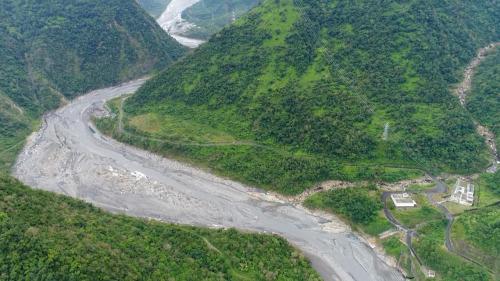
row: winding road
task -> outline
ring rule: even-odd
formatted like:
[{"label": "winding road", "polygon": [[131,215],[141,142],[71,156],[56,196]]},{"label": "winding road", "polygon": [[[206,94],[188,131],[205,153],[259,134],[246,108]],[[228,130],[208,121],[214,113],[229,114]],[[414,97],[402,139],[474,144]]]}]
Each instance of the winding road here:
[{"label": "winding road", "polygon": [[142,150],[125,145],[102,135],[94,128],[90,120],[91,116],[105,114],[104,103],[110,99],[134,92],[146,80],[138,80],[115,87],[95,91],[76,99],[66,106],[45,116],[42,128],[30,137],[13,170],[13,175],[30,186],[79,198],[111,211],[139,217],[152,218],[167,222],[210,227],[233,227],[244,230],[279,234],[299,248],[310,258],[315,268],[326,280],[363,281],[378,280],[383,281],[404,280],[395,268],[388,265],[365,243],[355,236],[347,226],[333,216],[313,214],[299,205],[287,203],[254,188],[248,187],[236,182],[220,178],[182,163],[163,158]]},{"label": "winding road", "polygon": [[[447,225],[445,231],[445,239],[444,244],[448,251],[453,252],[472,262],[477,263],[476,261],[462,254],[455,251],[451,237],[451,232],[455,217],[441,202],[437,202],[432,196],[436,194],[446,194],[448,191],[447,185],[441,180],[434,176],[429,175],[437,187],[423,192],[426,196],[428,201],[434,206],[440,209],[447,221]],[[476,56],[465,69],[463,79],[459,85],[455,89],[453,93],[459,100],[462,107],[467,110],[467,97],[472,88],[472,80],[477,68],[492,50],[500,46],[500,42],[495,42],[479,50]],[[384,214],[386,218],[391,224],[405,233],[406,237],[406,243],[409,249],[415,257],[419,260],[412,245],[412,238],[418,235],[415,230],[408,228],[403,225],[396,219],[388,208],[387,201],[392,194],[402,193],[404,192],[383,192],[381,200],[384,204]],[[486,170],[487,173],[493,173],[498,170],[499,156],[496,148],[495,137],[492,131],[475,121],[476,130],[480,135],[484,137],[485,141],[490,153],[490,161],[491,165]]]}]

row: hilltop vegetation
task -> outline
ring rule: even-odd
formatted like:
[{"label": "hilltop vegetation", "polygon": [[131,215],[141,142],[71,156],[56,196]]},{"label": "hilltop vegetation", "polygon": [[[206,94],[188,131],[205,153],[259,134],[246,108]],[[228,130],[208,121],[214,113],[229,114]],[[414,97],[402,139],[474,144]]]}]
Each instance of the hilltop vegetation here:
[{"label": "hilltop vegetation", "polygon": [[167,66],[184,53],[184,49],[160,29],[151,17],[145,14],[134,0],[120,0],[103,1],[77,0],[68,2],[59,0],[47,2],[31,0],[21,1],[7,0],[0,3],[0,72],[0,100],[2,105],[0,109],[0,157],[3,168],[8,167],[16,149],[12,147],[22,141],[26,135],[33,127],[33,120],[37,118],[45,111],[57,107],[67,99],[90,90],[138,77]]},{"label": "hilltop vegetation", "polygon": [[144,147],[193,160],[234,178],[287,193],[297,193],[315,182],[327,179],[368,180],[395,180],[416,175],[409,169],[387,170],[395,167],[424,169],[433,172],[442,171],[465,172],[477,171],[486,165],[486,149],[482,139],[477,135],[470,115],[460,107],[457,99],[451,96],[449,87],[458,81],[465,66],[474,56],[477,49],[499,38],[499,5],[497,1],[386,1],[383,5],[370,1],[282,1],[265,1],[231,26],[221,31],[194,53],[148,82],[137,94],[128,100],[125,107],[126,121],[154,116],[159,120],[167,118],[189,122],[192,126],[214,131],[248,145],[214,146],[214,139],[205,140],[211,147],[194,147],[184,140],[173,143],[170,135],[161,133],[164,122],[154,132],[142,130],[140,126],[126,124],[133,134],[120,138]]},{"label": "hilltop vegetation", "polygon": [[182,13],[182,17],[187,20],[187,21],[196,25],[185,34],[186,36],[208,40],[211,35],[219,31],[224,27],[229,25],[236,19],[242,16],[249,10],[257,5],[261,1],[257,0],[201,0],[201,1],[190,7]]},{"label": "hilltop vegetation", "polygon": [[285,280],[320,280],[306,259],[283,239],[276,236],[242,233],[232,229],[226,230],[213,230],[165,224],[109,214],[84,202],[46,192],[32,190],[16,181],[4,176],[0,176],[0,280],[94,280]]}]

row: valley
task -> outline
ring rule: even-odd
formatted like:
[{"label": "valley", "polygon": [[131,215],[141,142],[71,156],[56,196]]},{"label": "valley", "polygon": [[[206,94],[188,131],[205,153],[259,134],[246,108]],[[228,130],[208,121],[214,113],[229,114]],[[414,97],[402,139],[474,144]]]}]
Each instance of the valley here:
[{"label": "valley", "polygon": [[[75,55],[67,36],[76,24],[63,32],[65,17],[41,19],[45,34],[32,46],[26,44],[29,56],[14,48],[22,22],[13,16],[8,25],[0,26],[0,63],[18,62],[22,81],[9,74],[0,83],[0,136],[0,243],[0,279],[13,280],[24,273],[43,277],[43,269],[79,280],[79,273],[92,274],[96,256],[72,254],[71,243],[87,249],[94,243],[92,255],[107,257],[100,276],[122,275],[121,280],[136,280],[138,276],[174,277],[178,280],[303,280],[382,281],[425,280],[434,274],[438,281],[488,281],[500,277],[498,229],[500,199],[498,85],[499,38],[497,30],[485,27],[499,25],[493,1],[470,3],[431,1],[427,4],[414,0],[383,7],[369,1],[341,2],[290,0],[241,1],[185,0],[132,0],[121,6],[120,0],[112,4],[133,12],[121,18],[105,12],[91,19],[93,24],[102,17],[111,22],[108,36],[84,36],[87,48],[101,54],[107,63],[92,61],[91,51]],[[460,180],[476,188],[470,206],[451,201]],[[391,196],[405,194],[414,206],[401,208]],[[54,50],[70,50],[59,59],[44,44],[65,41]],[[120,52],[100,49],[100,39]],[[161,269],[154,266],[156,256],[161,260]],[[13,2],[2,7],[17,11]],[[90,60],[80,66],[78,56]],[[10,168],[13,178],[1,172]],[[141,34],[139,26],[152,31]]]},{"label": "valley", "polygon": [[106,101],[135,91],[145,80],[138,80],[117,87],[98,90],[76,99],[64,107],[46,116],[41,130],[30,137],[13,170],[13,174],[23,182],[31,186],[79,198],[110,211],[182,224],[213,227],[234,227],[238,229],[279,234],[306,253],[315,267],[326,280],[402,280],[400,274],[393,268],[385,263],[368,245],[353,234],[345,224],[332,216],[325,217],[313,214],[303,208],[278,200],[270,200],[265,192],[228,180],[214,176],[191,166],[163,158],[118,142],[102,135],[93,126],[90,119],[92,114],[105,114],[104,105]]},{"label": "valley", "polygon": [[135,92],[147,79],[141,79],[114,87],[95,91],[74,100],[64,107],[45,116],[41,130],[30,137],[27,145],[19,157],[13,173],[18,179],[31,186],[81,199],[113,212],[183,224],[216,228],[233,227],[244,230],[279,234],[304,251],[317,269],[326,280],[337,278],[341,280],[402,280],[398,272],[389,266],[362,240],[350,232],[350,227],[333,216],[306,210],[300,204],[303,199],[290,200],[213,175],[194,167],[175,161],[166,159],[148,152],[122,144],[100,133],[92,123],[92,116],[105,117],[110,115],[106,102]]},{"label": "valley", "polygon": [[76,96],[91,90],[112,85],[133,79],[164,68],[183,55],[187,50],[165,33],[137,4],[135,0],[96,2],[89,0],[80,0],[70,4],[57,1],[49,2],[5,0],[0,3],[0,77],[0,166],[0,170],[8,170],[30,132],[36,128],[43,113],[57,108]]},{"label": "valley", "polygon": [[[265,16],[266,9],[254,11],[244,26],[236,25],[227,30],[185,61],[153,79],[135,95],[119,106],[120,121],[117,128],[113,118],[98,123],[103,131],[121,141],[214,171],[218,174],[281,193],[296,196],[291,201],[301,202],[311,195],[317,203],[323,200],[314,193],[325,191],[329,187],[308,189],[325,180],[332,179],[332,194],[326,194],[328,204],[308,205],[336,213],[346,221],[350,220],[349,206],[337,207],[356,198],[363,202],[378,202],[377,193],[372,191],[371,201],[362,194],[345,194],[339,197],[331,196],[339,186],[357,189],[368,181],[380,186],[397,185],[400,179],[420,177],[416,171],[432,174],[449,173],[470,175],[473,182],[478,175],[471,175],[488,168],[489,172],[495,172],[496,160],[494,137],[487,128],[476,122],[467,121],[469,114],[464,106],[464,95],[471,90],[472,80],[476,68],[496,45],[484,42],[475,49],[459,44],[453,46],[469,58],[454,66],[465,74],[436,80],[441,82],[439,91],[428,76],[429,84],[419,82],[417,77],[425,77],[421,67],[418,73],[404,74],[400,81],[407,80],[401,88],[404,93],[410,92],[417,93],[418,86],[435,95],[423,101],[421,92],[406,107],[391,109],[393,118],[406,118],[388,122],[381,108],[394,106],[386,100],[359,95],[352,104],[332,103],[330,108],[314,108],[333,98],[324,85],[311,83],[312,79],[328,79],[328,71],[322,75],[315,72],[331,65],[339,68],[339,56],[324,48],[318,48],[318,65],[296,69],[286,70],[287,57],[271,66],[275,55],[288,46],[291,37],[286,38],[285,44],[279,39],[292,13],[286,1],[277,6],[282,16],[279,24]],[[454,216],[464,219],[469,213],[451,213],[447,201],[453,186],[434,177],[437,187],[415,192],[420,207],[412,211],[397,211],[395,217],[391,217],[387,207],[383,210],[396,226],[405,229],[409,236],[397,243],[407,243],[411,249],[413,240],[417,246],[410,255],[425,258],[414,263],[433,265],[432,257],[442,260],[435,266],[442,280],[454,280],[460,273],[460,268],[466,268],[471,280],[488,280],[488,271],[496,269],[490,263],[490,269],[467,263],[467,252],[454,251],[452,237]],[[353,125],[342,118],[359,104],[367,110],[374,122],[365,130],[369,134],[373,134],[373,123],[378,127],[373,139],[381,144],[372,147],[382,159],[365,156],[371,152],[365,150],[360,162],[354,157],[329,162],[318,156],[318,151],[331,144],[317,142],[309,149],[304,145],[311,140],[303,136],[313,130],[330,134],[344,127],[325,128],[316,126],[312,118],[324,118],[326,112],[336,106],[341,107],[334,116],[325,120],[346,121],[347,128]],[[374,235],[381,235],[384,230],[388,230],[387,221],[379,214],[372,223],[366,225],[354,223],[354,227]],[[391,58],[402,63],[399,67],[409,67],[410,56],[391,53]],[[262,23],[280,26],[281,32],[272,33],[272,29],[263,28],[254,33],[244,28],[261,28]],[[305,97],[312,86],[316,97],[325,94],[325,100],[319,103]],[[411,142],[417,135],[433,138],[440,134],[440,141],[422,140]],[[455,84],[457,99],[443,98],[451,93],[450,86]],[[401,126],[409,125],[407,135],[398,140],[393,137],[401,137]],[[428,73],[449,67],[444,61],[434,69],[427,69]],[[453,142],[459,150],[449,147],[438,148],[442,143]],[[246,48],[251,53],[243,56],[245,63],[241,63],[241,50]],[[405,267],[405,273],[416,274],[421,271]],[[342,77],[337,83],[348,84],[350,78]],[[411,114],[398,117],[397,111],[405,111]],[[400,147],[402,152],[397,153],[389,146]],[[222,45],[231,55],[219,52]],[[350,91],[367,85],[350,86]],[[339,32],[352,35],[352,30],[343,30]],[[293,88],[313,84],[298,91]],[[292,128],[297,125],[304,125],[295,132]],[[350,145],[355,136],[345,139]],[[298,83],[287,75],[303,80]],[[436,39],[422,38],[434,44]],[[413,112],[414,121],[406,120]],[[240,42],[261,42],[254,45]],[[195,75],[201,68],[204,75]],[[268,3],[267,10],[276,8]],[[112,102],[117,110],[118,100]],[[366,91],[373,91],[374,87],[367,87]],[[231,48],[233,42],[241,45]],[[428,144],[437,145],[430,150]],[[435,151],[440,151],[441,156],[436,156]],[[309,101],[312,109],[306,108]],[[485,138],[485,144],[478,134]],[[286,96],[282,102],[276,101]]]}]

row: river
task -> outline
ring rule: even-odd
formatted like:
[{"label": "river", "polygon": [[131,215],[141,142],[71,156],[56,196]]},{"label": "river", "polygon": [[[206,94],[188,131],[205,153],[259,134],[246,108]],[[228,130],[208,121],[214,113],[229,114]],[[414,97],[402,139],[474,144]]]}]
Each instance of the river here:
[{"label": "river", "polygon": [[[105,114],[104,103],[110,99],[133,92],[146,81],[141,79],[113,87],[94,91],[76,99],[64,107],[45,116],[42,128],[30,137],[13,170],[13,175],[30,186],[82,199],[112,212],[176,223],[209,227],[233,227],[244,230],[278,234],[303,251],[311,260],[315,268],[325,280],[364,281],[380,281],[403,280],[401,274],[394,268],[388,265],[364,242],[351,232],[350,228],[333,216],[314,214],[298,205],[283,202],[257,189],[232,181],[214,176],[204,171],[179,162],[163,158],[142,150],[122,144],[100,134],[90,121],[92,115]],[[173,37],[183,45],[196,49],[203,41],[180,35],[192,25],[181,18],[182,11],[200,0],[172,0],[157,22]]]},{"label": "river", "polygon": [[188,22],[182,18],[182,12],[186,9],[199,2],[201,0],[172,0],[168,5],[166,9],[162,14],[157,20],[158,24],[171,36],[175,39],[181,44],[190,48],[195,48],[206,41],[190,38],[181,35],[194,25]]},{"label": "river", "polygon": [[119,86],[95,91],[74,100],[64,107],[45,116],[42,128],[30,137],[13,170],[13,175],[30,186],[82,199],[110,211],[140,217],[151,218],[167,222],[210,227],[232,227],[245,230],[278,234],[303,251],[311,260],[315,268],[325,280],[364,281],[380,281],[403,280],[401,274],[394,268],[388,265],[367,244],[362,241],[343,223],[334,217],[315,215],[300,206],[280,201],[257,189],[215,176],[186,164],[156,156],[149,152],[125,145],[102,135],[93,126],[89,118],[94,114],[104,115],[104,103],[113,98],[133,92],[146,80],[137,80]]}]

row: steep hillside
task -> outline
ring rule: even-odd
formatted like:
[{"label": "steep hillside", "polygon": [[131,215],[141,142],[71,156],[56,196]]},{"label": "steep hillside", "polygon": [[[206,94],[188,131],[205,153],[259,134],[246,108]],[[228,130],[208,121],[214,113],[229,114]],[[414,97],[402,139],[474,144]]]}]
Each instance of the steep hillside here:
[{"label": "steep hillside", "polygon": [[[387,173],[389,167],[415,167],[433,171],[445,170],[459,172],[475,171],[486,166],[486,149],[481,137],[477,135],[470,115],[460,107],[458,100],[451,95],[450,87],[457,82],[465,66],[474,56],[477,49],[500,38],[500,4],[496,1],[386,1],[382,4],[371,1],[281,1],[266,1],[234,24],[213,37],[208,43],[180,62],[149,82],[127,102],[126,111],[130,120],[129,127],[144,136],[171,141],[162,146],[167,153],[193,159],[225,174],[256,184],[284,190],[300,190],[312,182],[331,178],[354,179],[390,179],[407,176],[406,172]],[[213,146],[217,139],[200,140],[212,143],[210,147],[194,147],[184,138],[172,145],[172,133],[166,120],[190,123],[193,128],[216,131],[218,135],[239,145]],[[156,119],[159,126],[144,128],[141,124]],[[196,133],[185,138],[198,142],[203,136]]]},{"label": "steep hillside", "polygon": [[79,0],[65,1],[57,0],[48,2],[29,0],[18,1],[7,0],[0,3],[0,86],[0,98],[3,102],[0,111],[3,126],[0,130],[0,153],[23,138],[31,128],[30,122],[46,110],[55,108],[67,99],[92,89],[134,78],[167,66],[184,53],[184,49],[162,31],[152,19],[133,0],[119,1],[101,1]]},{"label": "steep hillside", "polygon": [[[498,226],[500,223],[500,205],[497,203],[496,205],[475,209],[471,211],[465,212],[458,217],[453,227],[453,236],[455,247],[491,269],[497,279],[500,278],[500,262],[498,258],[500,255],[500,230]],[[497,190],[497,201],[500,197]],[[496,180],[500,179],[499,173]]]},{"label": "steep hillside", "polygon": [[182,17],[191,23],[196,24],[193,28],[187,32],[186,36],[190,37],[199,38],[207,40],[213,34],[219,31],[224,27],[232,23],[236,19],[244,15],[247,11],[256,6],[259,2],[259,0],[202,0],[183,12]]},{"label": "steep hillside", "polygon": [[235,230],[213,230],[165,224],[109,214],[80,201],[46,192],[32,190],[9,178],[0,175],[0,280],[86,280],[287,280],[320,280],[306,259],[283,239],[276,236],[242,233]]},{"label": "steep hillside", "polygon": [[468,109],[480,123],[489,128],[495,134],[497,147],[500,150],[500,122],[500,49],[497,47],[493,54],[490,54],[483,63],[479,66],[476,74],[473,79],[473,85],[472,90],[468,98],[467,105]]}]

